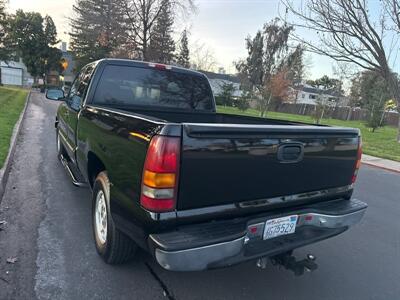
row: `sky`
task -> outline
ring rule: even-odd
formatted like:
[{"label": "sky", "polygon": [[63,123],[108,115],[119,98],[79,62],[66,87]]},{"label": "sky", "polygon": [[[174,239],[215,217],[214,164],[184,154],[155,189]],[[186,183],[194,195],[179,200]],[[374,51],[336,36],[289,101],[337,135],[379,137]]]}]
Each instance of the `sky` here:
[{"label": "sky", "polygon": [[[245,38],[249,35],[254,36],[258,29],[262,28],[263,24],[278,16],[279,14],[279,0],[196,0],[198,11],[187,18],[176,20],[176,30],[178,34],[185,27],[189,28],[190,32],[190,43],[205,44],[214,54],[218,67],[222,67],[229,73],[235,73],[233,62],[239,59],[246,57]],[[68,18],[72,13],[72,6],[76,0],[9,0],[9,10],[14,11],[17,9],[22,9],[26,11],[36,11],[44,15],[48,14],[52,17],[57,27],[59,39],[69,42],[69,23]],[[333,75],[332,67],[333,63],[330,59],[320,56],[308,54],[307,60],[311,65],[308,71],[308,77],[314,79],[320,77],[325,74],[329,76]]]}]

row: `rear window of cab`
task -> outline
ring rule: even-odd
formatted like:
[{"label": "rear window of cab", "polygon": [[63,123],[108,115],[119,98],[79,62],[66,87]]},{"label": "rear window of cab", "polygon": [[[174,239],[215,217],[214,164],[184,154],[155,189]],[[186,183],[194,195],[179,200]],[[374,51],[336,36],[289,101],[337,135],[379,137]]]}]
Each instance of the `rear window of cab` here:
[{"label": "rear window of cab", "polygon": [[164,70],[127,66],[107,65],[104,69],[94,95],[93,103],[106,106],[139,107],[166,107],[180,109],[184,110],[209,111],[213,109],[213,97],[211,89],[206,78],[201,76],[180,73],[169,70]]}]

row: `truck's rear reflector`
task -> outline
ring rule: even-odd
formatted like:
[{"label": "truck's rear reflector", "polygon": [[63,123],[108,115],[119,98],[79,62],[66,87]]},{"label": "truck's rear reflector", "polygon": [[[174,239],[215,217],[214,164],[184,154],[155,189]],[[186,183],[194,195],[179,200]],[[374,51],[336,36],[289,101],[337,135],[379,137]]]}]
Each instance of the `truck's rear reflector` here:
[{"label": "truck's rear reflector", "polygon": [[351,183],[355,183],[356,179],[357,179],[358,171],[361,165],[362,151],[362,139],[360,135],[359,140],[359,144],[357,154],[357,160],[355,166],[354,172],[352,178]]},{"label": "truck's rear reflector", "polygon": [[146,157],[142,179],[141,206],[148,210],[155,212],[163,212],[175,210],[176,202],[178,175],[180,160],[180,138],[156,135],[152,139],[149,146]]}]

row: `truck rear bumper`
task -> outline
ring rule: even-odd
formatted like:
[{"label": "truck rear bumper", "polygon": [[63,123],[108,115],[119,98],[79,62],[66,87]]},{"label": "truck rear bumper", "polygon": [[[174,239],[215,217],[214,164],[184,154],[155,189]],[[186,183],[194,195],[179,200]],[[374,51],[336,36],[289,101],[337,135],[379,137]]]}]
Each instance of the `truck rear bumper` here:
[{"label": "truck rear bumper", "polygon": [[[183,229],[172,233],[150,235],[150,243],[152,243],[156,260],[164,269],[176,271],[196,271],[227,266],[256,258],[275,255],[340,234],[361,220],[367,208],[366,204],[358,200],[337,200],[300,209],[274,215],[260,216],[245,221],[242,226],[236,222],[232,227],[232,232],[229,232],[229,224],[225,223],[220,227],[225,227],[225,232],[218,229],[218,222],[213,226],[209,223],[202,225],[197,225],[196,229],[191,228],[190,230]],[[265,240],[262,239],[265,221],[286,215],[298,215],[295,233]],[[218,241],[218,234],[222,239],[224,234],[232,239]],[[257,227],[258,233],[251,229]],[[209,232],[215,228],[215,233]],[[207,235],[210,239],[207,244]]]}]

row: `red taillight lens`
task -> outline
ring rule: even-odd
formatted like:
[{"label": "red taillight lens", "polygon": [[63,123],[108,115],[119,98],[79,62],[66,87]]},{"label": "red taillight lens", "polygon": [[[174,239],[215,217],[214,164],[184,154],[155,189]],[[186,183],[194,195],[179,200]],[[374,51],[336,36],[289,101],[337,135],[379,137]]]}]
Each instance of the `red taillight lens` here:
[{"label": "red taillight lens", "polygon": [[180,158],[180,138],[164,136],[154,136],[151,141],[147,152],[142,179],[141,205],[147,210],[155,212],[160,212],[171,211],[175,209],[178,177]]},{"label": "red taillight lens", "polygon": [[359,144],[357,154],[357,160],[355,166],[354,171],[351,182],[352,184],[356,182],[358,171],[361,165],[362,151],[362,140],[360,136],[359,140]]},{"label": "red taillight lens", "polygon": [[179,160],[180,139],[179,138],[163,136],[154,136],[151,141],[148,149],[145,164],[145,170],[157,173],[173,173],[177,171]]},{"label": "red taillight lens", "polygon": [[173,68],[169,65],[154,63],[149,63],[149,66],[155,68],[159,70],[170,70]]}]

